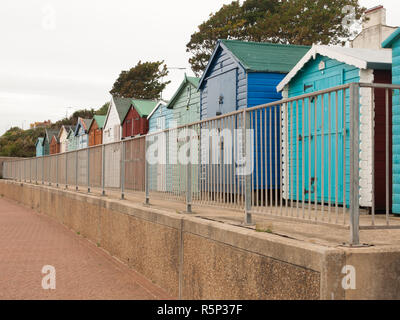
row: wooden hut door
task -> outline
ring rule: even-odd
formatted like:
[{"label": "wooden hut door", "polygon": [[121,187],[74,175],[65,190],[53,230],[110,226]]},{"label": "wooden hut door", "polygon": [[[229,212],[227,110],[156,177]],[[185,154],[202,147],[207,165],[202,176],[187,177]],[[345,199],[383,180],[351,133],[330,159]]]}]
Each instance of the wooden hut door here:
[{"label": "wooden hut door", "polygon": [[[289,153],[294,153],[294,157],[289,157],[294,160],[289,169],[289,178],[294,173],[293,183],[294,185],[289,192],[296,200],[302,200],[302,196],[299,191],[299,195],[295,195],[298,183],[299,190],[304,186],[305,199],[314,201],[317,193],[317,201],[326,203],[330,200],[333,203],[343,204],[343,166],[344,162],[343,147],[343,93],[339,91],[337,99],[335,92],[330,95],[330,109],[329,106],[329,95],[319,96],[312,99],[305,99],[304,105],[300,102],[300,108],[295,104],[289,108],[290,115],[289,116],[289,129],[293,132],[288,136],[299,138],[299,149],[296,153],[296,140],[294,139],[289,145]],[[337,86],[342,84],[342,75],[339,74],[309,83],[305,83],[305,93],[310,93]],[[302,161],[301,156],[303,152],[304,147],[304,166],[305,170],[304,174],[305,180],[303,184],[302,180]],[[296,125],[297,121],[299,127],[298,131],[299,135],[296,137]],[[297,165],[296,157],[298,157],[299,174],[296,173]],[[304,137],[302,134],[302,124],[304,116]],[[338,108],[336,113],[336,102],[338,103]],[[336,128],[336,114],[338,119]],[[336,158],[338,170],[336,171]],[[338,197],[336,198],[336,188]],[[329,185],[329,176],[331,177]]]},{"label": "wooden hut door", "polygon": [[237,70],[235,69],[208,80],[208,99],[207,97],[208,106],[207,117],[212,118],[216,116],[226,114],[237,110],[237,105],[236,89],[237,83]]}]

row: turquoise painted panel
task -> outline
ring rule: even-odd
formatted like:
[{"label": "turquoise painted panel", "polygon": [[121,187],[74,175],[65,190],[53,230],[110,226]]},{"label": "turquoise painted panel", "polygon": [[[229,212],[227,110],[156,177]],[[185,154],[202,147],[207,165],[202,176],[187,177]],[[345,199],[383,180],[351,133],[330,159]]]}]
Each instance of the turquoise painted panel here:
[{"label": "turquoise painted panel", "polygon": [[[343,92],[338,92],[338,107],[337,111],[338,119],[336,128],[336,96],[331,94],[331,104],[329,108],[329,95],[312,100],[307,99],[303,102],[288,104],[288,120],[283,125],[288,127],[289,146],[288,157],[284,164],[284,169],[287,173],[287,181],[283,182],[288,186],[288,193],[289,199],[303,201],[302,191],[305,191],[305,200],[315,200],[326,202],[330,200],[333,204],[337,201],[339,205],[349,204],[349,134],[344,134],[349,132],[349,94],[347,90],[344,98]],[[359,69],[354,67],[326,57],[317,56],[316,60],[309,62],[296,76],[289,84],[289,97],[294,97],[302,94],[321,90],[347,83],[359,82]],[[326,68],[321,72],[318,67],[323,60]],[[336,152],[338,155],[336,172]],[[336,151],[336,139],[339,146]],[[342,192],[346,185],[346,193]],[[338,186],[338,192],[336,195],[336,186]],[[329,172],[331,177],[329,185]],[[331,120],[329,124],[329,113]]]},{"label": "turquoise painted panel", "polygon": [[44,154],[43,141],[43,139],[41,139],[36,145],[36,157],[42,157]]},{"label": "turquoise painted panel", "polygon": [[[393,213],[400,214],[400,97],[399,90],[395,90],[393,98],[393,165]],[[400,39],[399,39],[393,43],[392,51],[393,55],[393,63],[392,68],[393,84],[400,84]]]}]

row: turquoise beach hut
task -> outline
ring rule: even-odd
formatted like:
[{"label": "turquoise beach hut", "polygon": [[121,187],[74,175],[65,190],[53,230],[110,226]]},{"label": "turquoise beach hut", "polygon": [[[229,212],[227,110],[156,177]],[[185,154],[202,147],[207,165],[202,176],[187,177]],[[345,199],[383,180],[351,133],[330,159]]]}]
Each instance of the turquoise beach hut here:
[{"label": "turquoise beach hut", "polygon": [[[394,214],[400,214],[400,97],[399,90],[395,90],[393,94],[393,113],[392,117],[393,121],[393,204],[392,208]],[[392,48],[392,57],[393,61],[392,70],[392,78],[393,84],[400,85],[400,27],[394,33],[390,35],[388,39],[386,39],[382,45],[383,48]]]},{"label": "turquoise beach hut", "polygon": [[[324,95],[323,104],[321,96],[296,103],[288,104],[284,112],[283,133],[289,137],[283,147],[284,164],[283,179],[285,183],[284,198],[298,201],[307,200],[343,205],[349,205],[349,184],[350,162],[349,158],[350,134],[343,134],[350,131],[349,92],[347,89],[345,98],[340,90],[336,99],[335,93],[331,93],[331,103],[329,108],[329,95]],[[390,51],[315,45],[300,61],[278,86],[278,90],[283,92],[283,96],[291,98],[350,83],[391,83],[391,75],[392,59]],[[384,150],[385,142],[385,90],[375,90],[374,94],[375,100],[373,105],[371,89],[365,88],[360,90],[360,205],[371,209],[374,200],[376,209],[384,209],[386,196],[385,185],[385,154]],[[375,103],[376,123],[373,130],[371,123],[372,107]],[[371,143],[374,128],[375,145],[375,154],[372,153]],[[372,198],[372,185],[373,177],[375,182],[375,199]],[[303,163],[302,154],[304,154],[304,174],[302,171]],[[336,128],[336,111],[338,115],[338,125]],[[371,160],[375,159],[375,171]],[[336,137],[338,141],[338,147],[336,150]]]}]

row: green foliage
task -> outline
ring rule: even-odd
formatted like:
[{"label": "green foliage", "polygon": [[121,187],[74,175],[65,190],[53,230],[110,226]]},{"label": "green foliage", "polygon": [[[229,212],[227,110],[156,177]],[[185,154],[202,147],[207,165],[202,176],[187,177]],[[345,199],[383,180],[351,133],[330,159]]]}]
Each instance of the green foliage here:
[{"label": "green foliage", "polygon": [[17,127],[14,127],[7,131],[4,135],[0,137],[0,156],[13,157],[34,157],[36,153],[36,146],[35,146],[37,139],[45,134],[45,129],[41,128],[35,129],[23,130]]},{"label": "green foliage", "polygon": [[78,120],[78,118],[88,119],[92,119],[95,114],[94,108],[90,110],[84,109],[74,112],[69,118],[65,118],[56,122],[57,123],[52,124],[51,128],[53,129],[57,128],[61,128],[62,125],[66,125],[73,126],[77,124]]},{"label": "green foliage", "polygon": [[[38,137],[45,137],[45,128],[40,128],[27,130],[23,130],[17,127],[14,127],[7,131],[4,135],[0,137],[0,156],[11,157],[34,157],[36,154],[36,144]],[[77,111],[69,117],[56,122],[51,127],[52,129],[59,128],[63,125],[68,125],[75,126],[79,117],[91,119],[95,114],[99,114],[99,115],[108,109],[108,104],[106,104],[95,112],[93,109],[89,110],[85,109]]]},{"label": "green foliage", "polygon": [[96,115],[104,116],[107,115],[110,104],[110,102],[108,102],[104,104],[100,109],[95,112],[95,116]]},{"label": "green foliage", "polygon": [[[233,39],[249,41],[304,45],[321,44],[338,44],[352,36],[351,32],[344,22],[348,16],[350,22],[360,19],[365,10],[359,5],[358,0],[284,0],[280,1],[272,0],[247,0],[241,5],[239,1],[234,1],[228,5],[224,5],[218,12],[210,15],[209,19],[200,25],[187,45],[187,51],[192,54],[189,61],[196,75],[200,75],[207,65],[218,39]],[[355,15],[350,17],[344,9],[347,5],[355,8]]]},{"label": "green foliage", "polygon": [[128,71],[122,71],[119,77],[114,84],[113,88],[110,92],[113,96],[120,97],[142,99],[148,99],[153,100],[160,99],[162,92],[170,82],[163,82],[163,78],[167,76],[169,72],[163,61],[151,62],[140,62],[133,68]]}]

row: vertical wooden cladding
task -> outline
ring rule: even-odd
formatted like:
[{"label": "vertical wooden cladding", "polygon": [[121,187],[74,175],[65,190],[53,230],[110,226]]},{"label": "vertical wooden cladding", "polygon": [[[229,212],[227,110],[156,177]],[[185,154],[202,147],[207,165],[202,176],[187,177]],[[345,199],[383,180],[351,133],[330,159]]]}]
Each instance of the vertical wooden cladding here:
[{"label": "vertical wooden cladding", "polygon": [[144,135],[148,133],[149,127],[149,126],[147,118],[142,118],[139,114],[135,108],[131,107],[123,123],[122,137],[125,138],[133,137],[139,135]]},{"label": "vertical wooden cladding", "polygon": [[56,137],[54,136],[53,136],[51,141],[50,144],[50,155],[56,154],[60,153],[60,145]]},{"label": "vertical wooden cladding", "polygon": [[91,126],[89,133],[89,146],[93,146],[100,145],[102,144],[102,140],[103,130],[99,128],[97,123],[95,120]]},{"label": "vertical wooden cladding", "polygon": [[145,191],[145,164],[146,162],[145,157],[146,149],[145,136],[131,140],[125,141],[125,187],[127,190],[140,191]]},{"label": "vertical wooden cladding", "polygon": [[[375,94],[375,149],[374,153],[375,161],[374,175],[375,181],[375,204],[376,210],[385,210],[386,206],[386,89],[375,89],[374,96]],[[389,107],[389,163],[390,203],[390,207],[392,207],[392,169],[393,171],[392,158],[393,151],[392,142],[392,92],[390,89],[388,93]],[[391,71],[381,70],[374,70],[374,82],[377,83],[392,84],[392,75]]]}]

